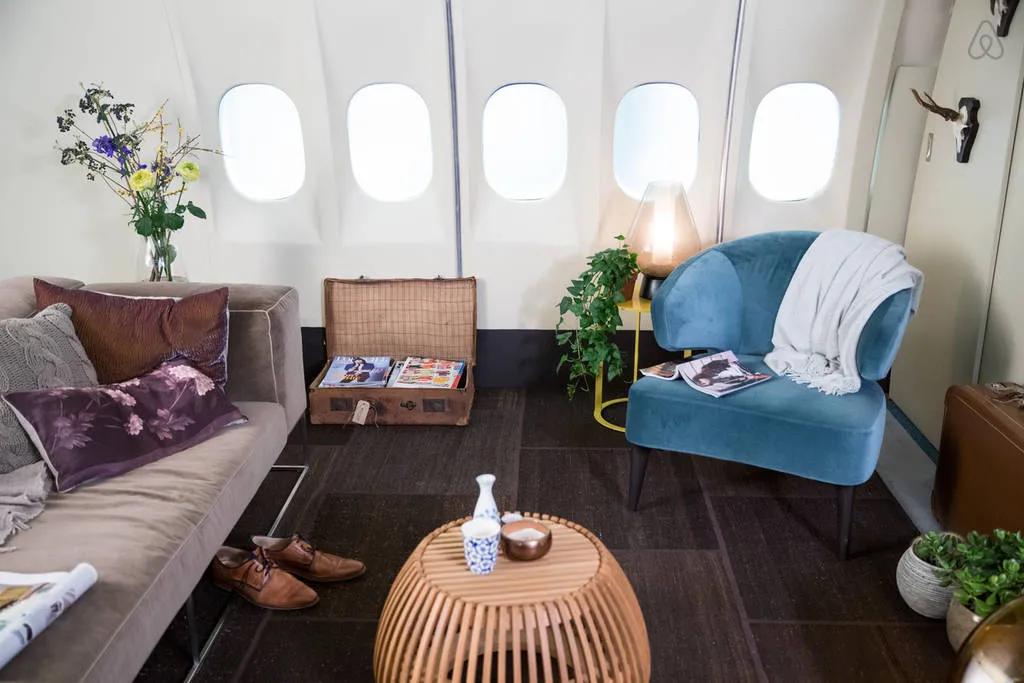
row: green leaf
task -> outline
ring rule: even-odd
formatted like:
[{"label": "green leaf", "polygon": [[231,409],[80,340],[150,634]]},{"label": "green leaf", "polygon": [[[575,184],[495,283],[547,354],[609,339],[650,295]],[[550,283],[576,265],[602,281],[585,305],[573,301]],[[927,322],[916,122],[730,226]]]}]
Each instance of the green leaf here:
[{"label": "green leaf", "polygon": [[179,230],[184,224],[184,218],[180,215],[176,213],[165,213],[163,216],[163,223],[171,230]]},{"label": "green leaf", "polygon": [[148,237],[152,235],[153,231],[153,227],[152,222],[148,216],[143,216],[135,221],[135,229],[138,234],[144,237]]},{"label": "green leaf", "polygon": [[197,218],[202,219],[206,219],[207,215],[203,209],[195,205],[190,201],[186,207],[189,213]]}]

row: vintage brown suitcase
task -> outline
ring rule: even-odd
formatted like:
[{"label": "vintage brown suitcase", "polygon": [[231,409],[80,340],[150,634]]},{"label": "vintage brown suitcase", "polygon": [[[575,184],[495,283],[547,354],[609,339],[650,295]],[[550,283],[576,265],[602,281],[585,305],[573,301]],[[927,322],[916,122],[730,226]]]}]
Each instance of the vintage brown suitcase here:
[{"label": "vintage brown suitcase", "polygon": [[[315,424],[349,424],[360,399],[371,405],[364,424],[399,425],[467,425],[475,394],[474,372],[476,345],[476,278],[398,279],[377,280],[361,279],[325,279],[324,284],[327,364],[310,386],[309,395],[311,422]],[[318,388],[333,358],[339,355],[368,356],[390,356],[397,362],[413,356],[466,361],[466,369],[456,389],[353,388]]]},{"label": "vintage brown suitcase", "polygon": [[962,534],[974,530],[987,533],[993,529],[1024,530],[1024,495],[1020,492],[1024,481],[1024,410],[1009,403],[997,401],[994,392],[983,385],[952,386],[947,392],[938,466],[932,498],[933,513],[943,527]]}]

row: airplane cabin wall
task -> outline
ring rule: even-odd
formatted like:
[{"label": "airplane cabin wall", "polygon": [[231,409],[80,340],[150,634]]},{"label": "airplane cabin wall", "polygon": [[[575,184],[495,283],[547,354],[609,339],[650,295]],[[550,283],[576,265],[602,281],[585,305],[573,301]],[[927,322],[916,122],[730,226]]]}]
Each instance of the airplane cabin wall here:
[{"label": "airplane cabin wall", "polygon": [[[190,196],[209,211],[207,222],[192,221],[177,235],[191,280],[287,283],[300,288],[303,325],[320,326],[322,277],[455,275],[458,249],[445,2],[300,0],[284,5],[267,0],[173,1],[140,4],[119,0],[10,0],[0,5],[0,86],[10,96],[0,115],[7,138],[7,163],[0,167],[0,205],[4,206],[0,276],[44,272],[94,281],[135,278],[138,246],[114,197],[57,163],[53,116],[77,101],[77,82],[101,81],[144,113],[169,98],[168,113],[212,146],[220,146],[218,105],[226,90],[243,83],[268,83],[285,92],[299,110],[305,154],[305,182],[296,194],[282,201],[252,202],[234,190],[219,159],[202,159],[203,177]],[[557,318],[555,303],[588,254],[611,244],[612,235],[627,232],[637,202],[617,187],[612,158],[613,123],[620,100],[632,87],[651,82],[678,83],[693,92],[700,109],[698,172],[689,193],[704,245],[716,241],[726,119],[739,0],[711,3],[694,0],[529,0],[512,4],[489,0],[452,0],[464,273],[479,277],[481,329],[550,329]],[[944,1],[856,0],[824,3],[801,0],[746,0],[728,171],[725,239],[776,229],[863,227],[882,106],[894,68],[917,59],[943,30]],[[762,95],[780,83],[807,80],[822,82],[837,94],[841,109],[840,142],[832,179],[822,195],[800,202],[768,202],[750,187],[746,165],[753,115]],[[564,185],[548,200],[507,200],[492,189],[483,174],[482,115],[490,94],[508,83],[540,83],[554,89],[567,107],[568,162]],[[356,184],[349,158],[346,113],[353,94],[372,83],[403,83],[420,94],[429,109],[433,171],[427,191],[407,202],[385,202],[370,198]],[[930,20],[901,28],[900,20],[915,12]],[[97,37],[79,48],[79,35]]]},{"label": "airplane cabin wall", "polygon": [[[906,235],[907,258],[924,272],[925,280],[919,308],[909,327],[892,371],[891,397],[933,444],[939,445],[944,411],[944,396],[949,385],[978,382],[983,348],[988,347],[988,371],[1011,366],[998,362],[1001,340],[997,338],[1005,316],[987,322],[997,254],[1000,263],[1013,268],[1020,255],[1002,245],[1000,233],[1018,230],[1012,223],[1007,186],[1017,129],[1024,74],[1024,24],[1017,15],[1007,36],[995,42],[991,53],[981,54],[977,36],[988,27],[994,40],[989,4],[958,0],[955,4],[933,90],[936,101],[954,107],[961,97],[977,97],[980,101],[978,134],[968,163],[957,163],[952,125],[934,114],[928,116],[924,135],[932,141],[921,148]],[[1000,312],[1011,301],[1016,304],[1015,277],[997,281],[999,296],[991,300]]]}]

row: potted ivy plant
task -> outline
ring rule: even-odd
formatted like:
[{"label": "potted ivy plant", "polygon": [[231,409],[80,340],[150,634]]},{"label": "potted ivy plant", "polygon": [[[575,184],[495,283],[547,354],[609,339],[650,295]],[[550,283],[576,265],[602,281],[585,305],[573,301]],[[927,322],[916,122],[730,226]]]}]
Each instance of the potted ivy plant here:
[{"label": "potted ivy plant", "polygon": [[[557,371],[567,365],[570,372],[566,389],[570,400],[579,389],[589,390],[589,379],[606,370],[609,380],[623,373],[623,361],[621,351],[614,341],[614,333],[622,323],[618,305],[625,300],[624,288],[629,279],[637,274],[637,255],[629,250],[622,235],[615,238],[619,245],[598,252],[588,258],[586,269],[570,282],[566,294],[559,303],[560,318],[556,327],[556,340],[558,345],[568,347],[559,360]],[[568,316],[575,317],[576,327],[568,328]]]},{"label": "potted ivy plant", "polygon": [[902,555],[897,567],[896,579],[900,594],[911,609],[925,617],[937,619],[945,616],[954,591],[951,581],[951,572],[959,567],[959,557],[957,546],[959,536],[946,532],[929,532],[916,538]]},{"label": "potted ivy plant", "polygon": [[990,536],[972,531],[956,548],[960,556],[961,566],[950,573],[955,590],[947,612],[947,635],[951,645],[957,650],[978,624],[1003,605],[1024,594],[1024,535],[1020,532],[1009,532],[997,528]]}]

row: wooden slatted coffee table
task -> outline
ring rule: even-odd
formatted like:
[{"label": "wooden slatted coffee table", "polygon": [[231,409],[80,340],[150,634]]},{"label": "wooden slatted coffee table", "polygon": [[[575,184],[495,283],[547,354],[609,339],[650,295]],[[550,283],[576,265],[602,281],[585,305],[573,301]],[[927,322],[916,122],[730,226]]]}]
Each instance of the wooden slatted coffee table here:
[{"label": "wooden slatted coffee table", "polygon": [[633,590],[615,558],[591,532],[565,519],[526,513],[550,527],[554,538],[551,550],[543,559],[523,563],[500,556],[493,574],[475,577],[466,569],[459,526],[467,519],[448,522],[422,540],[399,572],[383,608],[375,643],[374,670],[377,683],[492,681],[515,683],[609,681],[646,683],[650,677],[650,652],[645,624]]}]

